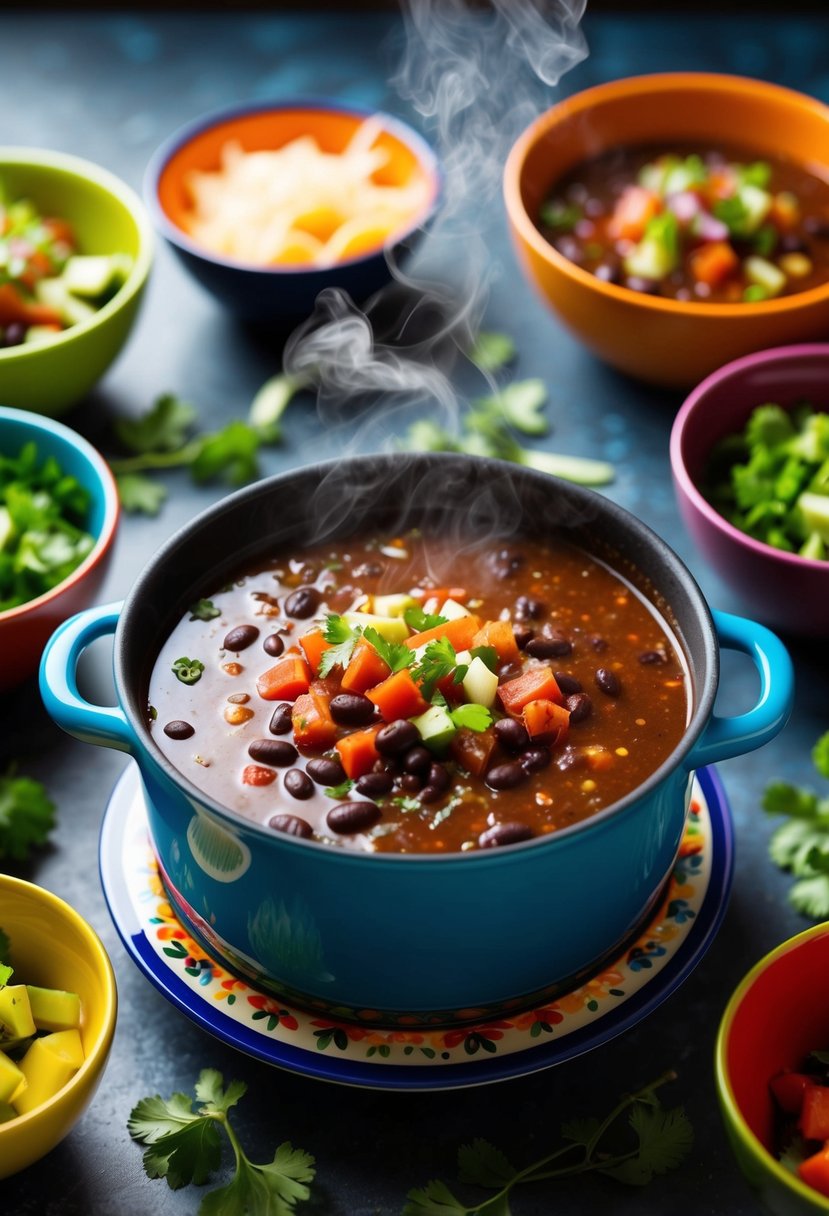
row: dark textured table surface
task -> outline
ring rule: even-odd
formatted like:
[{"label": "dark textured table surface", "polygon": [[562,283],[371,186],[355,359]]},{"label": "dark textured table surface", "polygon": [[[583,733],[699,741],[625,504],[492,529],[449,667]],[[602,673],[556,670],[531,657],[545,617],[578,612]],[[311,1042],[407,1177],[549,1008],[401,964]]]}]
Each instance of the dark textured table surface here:
[{"label": "dark textured table surface", "polygon": [[[96,874],[98,829],[108,794],[124,765],[124,756],[66,739],[46,718],[33,683],[5,698],[0,714],[0,750],[45,782],[59,805],[59,824],[50,847],[20,873],[66,897],[101,933],[117,972],[121,1007],[113,1053],[94,1104],[67,1140],[43,1163],[2,1184],[0,1210],[16,1216],[135,1216],[195,1213],[198,1193],[147,1180],[125,1126],[129,1110],[141,1094],[190,1088],[200,1068],[211,1065],[250,1084],[237,1123],[254,1159],[262,1160],[286,1137],[315,1154],[320,1172],[307,1211],[342,1216],[388,1216],[400,1212],[407,1189],[435,1175],[453,1179],[455,1146],[474,1136],[486,1136],[521,1163],[539,1155],[564,1116],[608,1110],[617,1095],[672,1067],[680,1073],[671,1098],[685,1104],[697,1131],[691,1161],[640,1194],[593,1179],[523,1193],[514,1204],[518,1213],[664,1213],[745,1216],[757,1207],[733,1162],[717,1114],[712,1069],[713,1043],[721,1010],[740,976],[767,950],[805,925],[786,905],[787,880],[766,858],[772,825],[758,809],[762,787],[771,777],[810,780],[809,746],[828,724],[826,646],[792,644],[799,677],[796,710],[787,731],[762,753],[721,765],[736,824],[737,866],[731,905],[718,938],[699,969],[651,1018],[591,1055],[524,1079],[464,1092],[395,1095],[335,1087],[267,1068],[215,1042],[164,1001],[128,960],[108,916]],[[394,17],[301,16],[78,17],[8,14],[0,18],[0,142],[50,146],[97,160],[138,188],[148,155],[166,134],[192,116],[237,99],[319,94],[405,111],[385,84],[395,53],[386,40],[396,27]],[[670,487],[666,442],[679,396],[641,388],[596,363],[535,301],[514,266],[495,201],[493,258],[503,263],[487,308],[486,327],[514,333],[519,349],[518,375],[541,375],[549,386],[553,449],[613,459],[620,473],[609,494],[654,526],[687,561],[714,606],[745,611],[702,565],[682,531]],[[102,439],[110,413],[140,411],[161,391],[175,390],[198,404],[205,427],[242,415],[258,385],[278,368],[279,354],[234,326],[161,247],[145,305],[128,348],[92,398],[67,419],[95,442]],[[617,76],[663,69],[716,69],[761,76],[829,99],[828,19],[814,14],[773,19],[604,15],[585,22],[591,55],[563,81],[566,92]],[[102,599],[122,598],[142,564],[174,529],[220,495],[217,488],[196,490],[183,474],[169,478],[171,497],[157,519],[126,518]],[[295,402],[285,420],[285,443],[265,454],[266,471],[277,471],[340,451],[349,429],[321,428],[312,401]],[[732,711],[749,705],[755,678],[737,659],[724,665],[722,705]],[[90,656],[91,684],[106,685],[106,648]]]}]

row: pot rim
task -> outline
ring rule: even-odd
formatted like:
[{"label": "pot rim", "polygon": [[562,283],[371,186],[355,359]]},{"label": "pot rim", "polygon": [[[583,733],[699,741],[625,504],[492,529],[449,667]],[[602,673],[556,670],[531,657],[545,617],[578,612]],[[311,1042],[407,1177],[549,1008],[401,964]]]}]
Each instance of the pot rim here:
[{"label": "pot rim", "polygon": [[[632,530],[659,560],[661,569],[671,571],[686,592],[701,628],[709,675],[691,705],[691,715],[679,744],[645,780],[623,797],[588,818],[550,834],[489,851],[435,855],[427,853],[383,853],[382,861],[397,865],[503,864],[503,859],[541,847],[552,847],[603,826],[646,798],[681,764],[702,734],[711,715],[719,681],[719,643],[709,607],[691,571],[661,537],[627,509],[584,486],[497,459],[442,452],[406,454],[409,463],[450,467],[463,470],[483,463],[496,474],[549,487],[551,482],[572,497],[593,507],[593,522],[604,514]],[[342,470],[344,462],[339,458],[291,469],[260,480],[216,502],[178,529],[157,551],[138,576],[121,609],[114,637],[113,669],[118,701],[130,728],[142,747],[141,763],[150,761],[189,798],[238,832],[240,826],[269,843],[294,849],[321,851],[321,855],[348,865],[378,864],[378,857],[358,850],[336,849],[322,842],[274,834],[263,825],[238,814],[189,781],[185,774],[171,763],[157,745],[145,721],[133,708],[128,692],[131,678],[126,670],[123,637],[133,613],[139,613],[143,589],[153,573],[178,548],[241,503],[268,495],[298,477],[321,481],[334,470]],[[358,482],[361,470],[376,469],[378,462],[391,466],[401,454],[373,453],[348,458],[346,462]],[[691,659],[676,637],[686,661]],[[669,621],[665,621],[674,637],[676,632]],[[659,591],[656,579],[650,579]]]}]

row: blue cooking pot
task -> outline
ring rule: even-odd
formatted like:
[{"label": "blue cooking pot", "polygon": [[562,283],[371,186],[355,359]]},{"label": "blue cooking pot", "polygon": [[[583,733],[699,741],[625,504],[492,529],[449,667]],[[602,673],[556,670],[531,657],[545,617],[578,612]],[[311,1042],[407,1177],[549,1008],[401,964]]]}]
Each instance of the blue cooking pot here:
[{"label": "blue cooking pot", "polygon": [[[502,462],[435,453],[414,456],[374,455],[306,468],[261,481],[219,502],[181,529],[145,567],[125,603],[82,612],[56,631],[43,656],[40,680],[45,705],[58,724],[81,740],[124,750],[136,759],[146,789],[150,832],[170,899],[189,930],[230,968],[277,993],[340,1013],[367,1016],[463,1019],[552,992],[600,967],[635,933],[659,901],[682,840],[694,769],[757,748],[778,733],[790,713],[793,691],[792,665],[781,642],[765,628],[737,617],[710,612],[692,575],[662,540],[628,512],[592,491]],[[655,603],[673,630],[689,666],[691,712],[685,736],[669,758],[639,787],[590,819],[546,837],[493,850],[447,855],[365,854],[273,832],[239,817],[190,783],[158,749],[145,723],[149,677],[158,650],[188,605],[267,552],[379,531],[394,535],[411,526],[442,529],[458,536],[548,535],[566,528],[568,540],[610,564]],[[721,645],[750,655],[760,676],[760,696],[751,711],[726,719],[713,714]],[[77,691],[76,670],[80,654],[98,637],[113,633],[117,707],[91,706]]]}]

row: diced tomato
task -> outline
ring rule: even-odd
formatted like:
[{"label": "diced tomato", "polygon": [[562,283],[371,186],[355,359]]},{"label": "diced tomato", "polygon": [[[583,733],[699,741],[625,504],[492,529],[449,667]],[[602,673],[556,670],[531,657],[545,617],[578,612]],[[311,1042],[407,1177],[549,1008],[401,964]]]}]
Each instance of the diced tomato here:
[{"label": "diced tomato", "polygon": [[62,328],[61,316],[54,310],[23,298],[12,283],[0,284],[0,325],[7,325],[13,323],[21,323],[25,325],[57,325]]},{"label": "diced tomato", "polygon": [[344,770],[349,778],[355,780],[371,770],[374,764],[380,757],[375,745],[375,739],[380,727],[372,727],[365,730],[353,732],[337,741],[336,746]]},{"label": "diced tomato", "polygon": [[689,265],[692,275],[697,281],[705,283],[712,287],[719,285],[739,266],[739,258],[729,243],[725,241],[711,241],[702,245],[690,254]]},{"label": "diced tomato", "polygon": [[272,784],[276,778],[277,774],[274,770],[266,767],[255,764],[249,764],[244,769],[242,775],[242,783],[248,785],[257,787],[266,786]]},{"label": "diced tomato", "polygon": [[630,185],[625,188],[616,203],[608,228],[613,240],[622,240],[638,241],[643,237],[647,223],[658,214],[661,206],[659,196],[654,192],[637,185]]},{"label": "diced tomato", "polygon": [[316,750],[326,750],[334,744],[338,732],[336,724],[330,714],[329,699],[326,695],[317,691],[310,691],[296,698],[292,712],[292,724],[295,742],[299,747]]},{"label": "diced tomato", "polygon": [[539,743],[546,743],[552,746],[562,743],[566,740],[569,727],[570,712],[565,708],[549,699],[537,699],[529,702],[524,708],[522,716],[525,727],[532,740]]},{"label": "diced tomato", "polygon": [[402,718],[409,718],[425,712],[429,706],[407,668],[393,674],[380,684],[366,691],[366,696],[377,706],[386,723]]},{"label": "diced tomato", "polygon": [[495,620],[486,622],[472,640],[472,648],[487,646],[494,648],[501,662],[510,662],[516,660],[520,653],[510,621]]},{"label": "diced tomato", "polygon": [[325,640],[322,630],[317,629],[309,631],[298,640],[315,675],[319,668],[320,662],[325,651],[331,648],[331,644]]},{"label": "diced tomato", "polygon": [[825,1196],[829,1196],[829,1147],[826,1146],[817,1153],[803,1161],[798,1167],[798,1174],[803,1182]]},{"label": "diced tomato", "polygon": [[467,728],[461,728],[453,738],[450,747],[453,757],[459,765],[475,776],[480,776],[484,774],[489,764],[496,745],[495,731],[490,727],[483,731],[473,731]]},{"label": "diced tomato", "polygon": [[563,698],[552,670],[548,665],[529,668],[520,676],[501,685],[498,690],[498,695],[505,710],[510,714],[519,715],[531,701],[541,699],[551,700],[559,704],[563,704]]},{"label": "diced tomato", "polygon": [[808,1082],[804,1089],[799,1125],[804,1138],[811,1140],[829,1140],[829,1087]]},{"label": "diced tomato", "polygon": [[404,644],[411,649],[416,649],[432,641],[447,638],[456,651],[468,649],[472,643],[474,637],[481,627],[480,619],[471,613],[470,615],[451,619],[442,624],[415,634],[408,638]]},{"label": "diced tomato", "polygon": [[770,1080],[770,1089],[774,1098],[781,1110],[788,1114],[799,1115],[802,1109],[805,1089],[808,1084],[812,1083],[812,1079],[808,1075],[794,1072],[782,1072]]},{"label": "diced tomato", "polygon": [[262,698],[268,701],[284,700],[293,701],[299,696],[308,691],[311,679],[311,671],[308,664],[304,659],[296,657],[287,657],[257,678],[257,691]]},{"label": "diced tomato", "polygon": [[357,693],[365,693],[367,689],[374,687],[390,675],[391,670],[372,645],[365,641],[360,641],[355,648],[342,679],[342,690]]}]

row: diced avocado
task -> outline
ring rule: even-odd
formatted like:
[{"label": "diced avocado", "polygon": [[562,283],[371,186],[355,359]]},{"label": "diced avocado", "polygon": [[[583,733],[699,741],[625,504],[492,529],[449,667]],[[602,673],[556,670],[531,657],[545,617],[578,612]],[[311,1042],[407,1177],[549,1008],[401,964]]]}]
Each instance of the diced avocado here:
[{"label": "diced avocado", "polygon": [[417,606],[417,600],[406,594],[392,594],[384,596],[374,596],[372,603],[373,612],[380,616],[391,618],[403,617],[404,612],[409,608]]},{"label": "diced avocado", "polygon": [[461,618],[462,617],[472,615],[466,607],[453,599],[449,598],[442,604],[437,613],[448,620]]},{"label": "diced avocado", "polygon": [[0,550],[4,549],[8,542],[14,534],[15,528],[8,508],[4,506],[0,506]]},{"label": "diced avocado", "polygon": [[497,674],[491,671],[479,656],[474,656],[462,681],[462,685],[469,701],[490,708],[494,704],[499,682]]},{"label": "diced avocado", "polygon": [[431,750],[439,754],[445,751],[457,731],[447,710],[442,706],[433,706],[421,715],[411,720],[420,733],[423,743]]},{"label": "diced avocado", "polygon": [[37,298],[40,303],[52,309],[60,315],[65,324],[70,325],[80,324],[89,320],[96,315],[96,309],[89,304],[75,296],[68,290],[62,277],[46,278],[39,281],[35,289]]},{"label": "diced avocado", "polygon": [[25,1114],[46,1102],[58,1092],[71,1078],[77,1071],[77,1067],[46,1046],[43,1039],[35,1039],[20,1062],[20,1070],[28,1083],[26,1089],[12,1100],[18,1114]]},{"label": "diced avocado", "polygon": [[777,266],[765,259],[755,256],[749,256],[744,261],[743,266],[747,279],[752,283],[763,287],[770,297],[779,294],[786,282],[786,276]]},{"label": "diced avocado", "polygon": [[816,494],[810,491],[803,491],[798,498],[795,504],[800,510],[807,533],[817,533],[825,542],[829,542],[829,495]]},{"label": "diced avocado", "polygon": [[109,292],[122,281],[122,273],[119,265],[115,258],[109,256],[93,255],[72,255],[65,263],[61,276],[67,290],[74,295],[90,298],[100,297]]},{"label": "diced avocado", "polygon": [[409,629],[402,617],[390,617],[357,611],[355,612],[346,612],[343,617],[352,628],[358,626],[374,628],[386,640],[392,642],[404,642],[409,635]]},{"label": "diced avocado", "polygon": [[80,1068],[85,1058],[79,1031],[75,1029],[65,1029],[48,1034],[42,1037],[41,1041],[43,1045],[71,1064],[76,1068]]},{"label": "diced avocado", "polygon": [[5,1102],[0,1102],[0,1125],[4,1123],[8,1122],[17,1117],[17,1113],[11,1105]]},{"label": "diced avocado", "polygon": [[80,1027],[80,1001],[77,994],[58,990],[26,985],[32,1015],[36,1027],[41,1030],[60,1031]]},{"label": "diced avocado", "polygon": [[759,229],[769,212],[772,202],[772,197],[768,192],[755,185],[745,184],[740,189],[737,195],[745,210],[740,226],[741,234],[751,235]]},{"label": "diced avocado", "polygon": [[36,1029],[32,1015],[27,991],[25,985],[7,985],[0,989],[0,1049],[8,1040],[21,1039],[34,1034]]},{"label": "diced avocado", "polygon": [[26,1079],[20,1068],[4,1053],[0,1051],[0,1102],[7,1103],[20,1091],[22,1093],[21,1085],[25,1089]]}]

